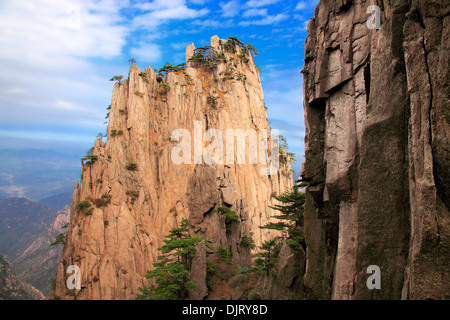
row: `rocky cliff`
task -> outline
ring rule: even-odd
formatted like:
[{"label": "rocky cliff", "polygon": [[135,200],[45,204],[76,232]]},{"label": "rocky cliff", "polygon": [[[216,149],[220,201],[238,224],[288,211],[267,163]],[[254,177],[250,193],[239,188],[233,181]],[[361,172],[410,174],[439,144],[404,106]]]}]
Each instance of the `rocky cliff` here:
[{"label": "rocky cliff", "polygon": [[67,205],[66,208],[58,211],[56,216],[44,232],[43,232],[19,254],[17,256],[11,264],[16,274],[23,280],[37,288],[48,298],[52,291],[52,284],[55,278],[55,274],[61,258],[63,249],[61,245],[50,245],[55,239],[57,235],[65,232],[65,227],[69,220],[69,208]]},{"label": "rocky cliff", "polygon": [[35,288],[31,285],[19,279],[16,275],[11,269],[8,262],[6,260],[1,254],[0,257],[0,300],[43,300],[44,296],[39,290]]},{"label": "rocky cliff", "polygon": [[[303,289],[308,299],[435,299],[450,298],[449,264],[450,154],[449,62],[450,8],[447,1],[380,1],[320,1],[315,11],[315,17],[308,23],[308,35],[305,46],[304,101],[306,133],[305,144],[306,159],[302,169],[302,177],[309,182],[305,212],[305,234],[307,246],[307,259]],[[370,274],[366,272],[369,265],[379,266],[381,273],[381,289],[368,289],[366,282]]]},{"label": "rocky cliff", "polygon": [[[127,80],[114,85],[110,109],[107,142],[97,139],[91,154],[85,158],[81,182],[76,184],[73,196],[70,221],[62,260],[58,270],[54,295],[66,299],[134,299],[139,292],[138,288],[149,284],[144,276],[156,260],[165,235],[184,218],[188,219],[192,236],[201,236],[215,248],[222,246],[232,253],[232,262],[237,266],[249,266],[251,262],[250,249],[241,245],[242,237],[252,235],[257,246],[270,235],[261,233],[259,226],[266,224],[274,213],[268,207],[273,204],[271,197],[273,193],[281,193],[292,186],[289,161],[280,164],[280,168],[267,175],[264,170],[268,167],[260,157],[261,153],[272,156],[269,143],[265,148],[259,147],[258,161],[254,162],[249,158],[257,143],[245,141],[246,159],[239,158],[238,143],[234,155],[227,156],[224,162],[211,163],[210,158],[219,155],[220,131],[225,139],[227,128],[259,133],[269,129],[259,74],[251,54],[239,47],[213,36],[210,47],[197,50],[192,43],[186,50],[186,67],[170,69],[164,77],[149,66],[142,72],[136,65],[132,65]],[[67,269],[72,264],[81,268],[81,290],[66,289]],[[227,206],[238,215],[240,223],[228,226],[216,209],[220,206]],[[196,275],[197,290],[193,298],[202,299],[208,294],[204,279],[206,272],[204,266]],[[226,139],[226,151],[235,150],[235,145]],[[205,263],[204,256],[195,259],[196,263]],[[174,136],[176,132],[186,133],[190,136]],[[204,134],[196,145],[198,134]],[[201,157],[206,151],[211,157]],[[181,146],[193,148],[180,150]]]},{"label": "rocky cliff", "polygon": [[69,211],[68,206],[63,210],[57,212],[48,206],[40,204],[25,198],[11,198],[9,199],[0,199],[0,253],[6,258],[14,273],[20,280],[30,284],[42,292],[45,296],[49,296],[52,290],[52,282],[55,277],[56,270],[62,255],[62,246],[49,246],[58,234],[66,230],[61,227],[68,222],[69,216]]}]

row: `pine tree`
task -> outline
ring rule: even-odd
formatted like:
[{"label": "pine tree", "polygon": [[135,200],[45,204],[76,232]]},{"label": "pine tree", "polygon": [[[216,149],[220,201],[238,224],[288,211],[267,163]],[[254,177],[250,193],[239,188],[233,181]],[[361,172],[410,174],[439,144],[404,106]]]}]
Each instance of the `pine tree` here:
[{"label": "pine tree", "polygon": [[138,288],[142,293],[136,298],[140,300],[146,299],[151,300],[181,300],[187,298],[190,290],[195,289],[195,284],[189,280],[189,272],[192,260],[195,254],[195,246],[204,239],[200,237],[191,237],[188,233],[188,219],[183,219],[179,228],[173,228],[165,238],[163,246],[158,249],[163,253],[158,258],[159,262],[152,264],[156,268],[147,272],[146,279],[155,279],[156,286],[152,284],[150,287]]},{"label": "pine tree", "polygon": [[265,274],[268,276],[271,274],[273,275],[277,272],[275,270],[278,259],[278,255],[280,250],[277,246],[277,238],[270,240],[264,242],[261,247],[259,247],[260,251],[254,255],[256,258],[254,261],[254,265],[253,269],[256,273]]},{"label": "pine tree", "polygon": [[123,76],[114,76],[108,81],[116,81],[120,84],[123,78]]},{"label": "pine tree", "polygon": [[269,223],[261,227],[261,228],[281,231],[287,234],[287,238],[286,243],[295,249],[305,248],[306,247],[304,239],[303,226],[303,218],[305,199],[305,194],[299,189],[306,184],[299,179],[291,191],[286,192],[283,194],[278,196],[274,195],[273,197],[282,203],[269,207],[282,213],[281,214],[273,217],[282,221],[274,223]]},{"label": "pine tree", "polygon": [[225,206],[219,206],[218,208],[213,211],[217,210],[220,215],[222,216],[225,221],[226,229],[226,234],[229,235],[232,233],[232,226],[233,222],[240,224],[239,216],[236,213],[236,212]]},{"label": "pine tree", "polygon": [[55,238],[55,240],[51,243],[49,244],[53,246],[56,245],[63,243],[61,244],[64,244],[65,243],[64,238],[65,240],[65,235],[61,233],[62,234],[57,235]]}]

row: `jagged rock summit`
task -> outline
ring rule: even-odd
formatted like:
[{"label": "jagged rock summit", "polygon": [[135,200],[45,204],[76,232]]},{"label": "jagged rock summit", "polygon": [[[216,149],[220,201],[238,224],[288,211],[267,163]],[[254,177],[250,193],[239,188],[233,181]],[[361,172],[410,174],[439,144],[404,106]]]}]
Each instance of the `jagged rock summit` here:
[{"label": "jagged rock summit", "polygon": [[[237,164],[238,152],[221,164],[208,164],[197,155],[219,140],[205,137],[207,130],[214,129],[225,134],[227,129],[240,129],[246,132],[261,132],[269,129],[259,74],[251,54],[235,43],[213,36],[210,47],[195,48],[193,44],[186,48],[186,67],[168,67],[162,75],[148,66],[143,72],[135,65],[131,66],[127,80],[115,84],[110,108],[107,143],[97,138],[93,150],[84,160],[81,182],[76,184],[72,201],[70,221],[62,260],[59,266],[53,296],[65,299],[134,299],[139,293],[138,288],[149,284],[145,276],[156,260],[165,235],[183,219],[188,219],[191,235],[204,237],[214,248],[221,246],[231,251],[233,263],[238,266],[249,266],[251,262],[250,249],[241,245],[241,237],[252,235],[257,246],[267,237],[258,227],[265,224],[274,213],[268,206],[273,205],[271,195],[281,193],[293,186],[289,162],[281,163],[279,170],[270,175],[261,174],[267,166],[263,162],[252,163],[247,157],[242,164]],[[184,160],[175,164],[173,152],[176,147],[188,143],[182,138],[172,136],[175,130],[184,130],[192,139],[192,155],[178,152]],[[71,265],[79,266],[81,276],[81,289],[70,290],[66,287],[67,269]],[[240,222],[227,231],[224,220],[216,210],[218,206],[227,206],[237,213]],[[205,298],[208,293],[204,289],[196,292],[195,299]],[[204,133],[199,145],[193,143],[198,132]],[[256,144],[247,141],[245,150],[252,150]],[[236,149],[227,139],[227,151]],[[272,151],[259,148],[259,153]]]}]

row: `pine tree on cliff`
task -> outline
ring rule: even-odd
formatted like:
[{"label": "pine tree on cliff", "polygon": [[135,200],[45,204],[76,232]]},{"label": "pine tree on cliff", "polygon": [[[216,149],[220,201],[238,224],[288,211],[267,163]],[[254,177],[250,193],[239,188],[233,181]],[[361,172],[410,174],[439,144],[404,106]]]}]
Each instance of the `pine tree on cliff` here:
[{"label": "pine tree on cliff", "polygon": [[264,242],[261,247],[259,247],[260,251],[255,254],[254,266],[253,269],[256,273],[265,274],[268,276],[271,274],[275,274],[276,272],[275,270],[278,259],[278,255],[280,250],[277,246],[277,238],[270,240]]},{"label": "pine tree on cliff", "polygon": [[297,180],[292,190],[278,196],[274,195],[272,196],[281,203],[271,207],[269,207],[282,213],[274,217],[275,218],[282,221],[274,223],[272,222],[261,227],[261,228],[282,231],[287,233],[287,238],[286,243],[294,249],[300,249],[302,246],[305,250],[306,245],[305,245],[303,229],[303,218],[305,199],[305,194],[299,189],[306,184],[300,180]]},{"label": "pine tree on cliff", "polygon": [[143,293],[136,298],[140,300],[182,300],[187,298],[189,294],[189,290],[193,289],[195,286],[193,282],[189,280],[189,272],[192,260],[195,254],[195,246],[204,239],[200,237],[191,237],[188,233],[188,219],[183,219],[179,228],[173,228],[165,238],[163,246],[158,249],[164,254],[158,257],[159,262],[152,264],[156,268],[147,272],[146,279],[155,279],[155,285],[138,289]]}]

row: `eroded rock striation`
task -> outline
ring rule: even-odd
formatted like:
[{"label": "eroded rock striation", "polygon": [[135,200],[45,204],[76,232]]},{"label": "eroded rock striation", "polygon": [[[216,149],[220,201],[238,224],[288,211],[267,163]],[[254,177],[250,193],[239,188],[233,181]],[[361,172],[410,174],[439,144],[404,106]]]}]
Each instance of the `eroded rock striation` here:
[{"label": "eroded rock striation", "polygon": [[[251,130],[257,132],[269,129],[259,74],[251,54],[245,54],[238,45],[233,52],[225,49],[226,41],[214,36],[211,40],[212,60],[195,60],[196,49],[193,44],[186,48],[186,68],[169,72],[164,80],[149,66],[142,72],[135,64],[130,67],[128,79],[114,86],[110,110],[107,142],[97,139],[92,153],[83,166],[81,182],[76,184],[72,201],[70,221],[63,257],[59,266],[54,295],[66,299],[133,299],[140,293],[137,288],[150,285],[145,276],[157,259],[165,235],[183,219],[188,219],[192,236],[202,236],[215,249],[221,246],[232,252],[232,262],[237,266],[249,266],[251,262],[250,249],[241,245],[242,237],[252,235],[257,246],[269,236],[260,232],[259,226],[266,224],[274,212],[269,207],[272,203],[271,194],[280,194],[293,185],[289,162],[280,165],[280,170],[271,175],[260,174],[268,166],[258,160],[255,165],[246,158],[243,164],[238,164],[236,159],[228,159],[222,164],[210,164],[189,155],[190,163],[174,163],[173,154],[175,147],[187,142],[173,135],[174,131],[184,129],[190,134],[193,155],[218,141],[205,136],[208,129],[216,129],[225,135],[227,129]],[[208,293],[205,281],[205,268],[198,265],[206,263],[204,253],[207,249],[202,243],[196,252],[204,255],[195,257],[193,281],[198,285],[191,298],[204,299]],[[66,289],[67,269],[71,265],[80,266],[81,290]],[[240,224],[227,225],[216,209],[224,205],[237,213]],[[199,132],[204,133],[199,146],[194,144],[194,137]],[[246,142],[246,150],[255,147],[256,143]],[[235,147],[227,141],[226,149]]]},{"label": "eroded rock striation", "polygon": [[[304,102],[306,133],[305,160],[302,170],[302,177],[309,182],[305,211],[306,265],[303,290],[308,299],[450,299],[449,274],[450,144],[449,71],[450,19],[448,2],[435,0],[425,1],[322,1],[316,6],[315,17],[309,22],[305,50],[304,87]],[[381,269],[381,289],[368,289],[366,282],[369,276],[367,269],[372,264]],[[368,11],[370,5],[378,6]]]}]

